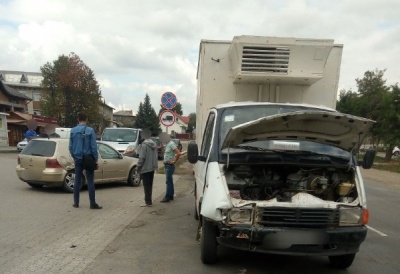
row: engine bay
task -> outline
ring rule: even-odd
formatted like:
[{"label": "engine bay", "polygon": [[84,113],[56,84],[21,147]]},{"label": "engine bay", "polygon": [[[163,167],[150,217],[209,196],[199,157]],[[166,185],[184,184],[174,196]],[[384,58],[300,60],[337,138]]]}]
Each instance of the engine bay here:
[{"label": "engine bay", "polygon": [[229,190],[230,196],[233,198],[245,200],[268,200],[276,198],[280,202],[290,202],[293,196],[300,192],[305,192],[315,196],[323,200],[346,203],[350,203],[356,199],[358,195],[354,177],[355,173],[353,169],[330,167],[311,167],[285,166],[281,165],[277,166],[273,165],[231,165],[224,170]]}]

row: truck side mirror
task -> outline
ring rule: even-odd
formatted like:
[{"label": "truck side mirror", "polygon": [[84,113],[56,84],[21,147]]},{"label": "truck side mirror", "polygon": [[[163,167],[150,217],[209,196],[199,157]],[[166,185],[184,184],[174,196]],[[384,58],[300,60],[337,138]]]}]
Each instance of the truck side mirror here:
[{"label": "truck side mirror", "polygon": [[198,161],[198,146],[195,141],[190,141],[188,145],[187,154],[188,159],[189,163],[194,164]]},{"label": "truck side mirror", "polygon": [[363,168],[366,169],[370,169],[372,167],[374,160],[374,159],[376,155],[376,150],[374,149],[368,149],[365,154],[363,158],[363,161],[360,163]]}]

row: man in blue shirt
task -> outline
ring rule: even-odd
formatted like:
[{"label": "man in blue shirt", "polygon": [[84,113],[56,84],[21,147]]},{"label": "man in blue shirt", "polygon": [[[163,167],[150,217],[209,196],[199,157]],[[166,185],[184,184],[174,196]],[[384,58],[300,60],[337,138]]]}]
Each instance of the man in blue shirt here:
[{"label": "man in blue shirt", "polygon": [[34,130],[30,129],[28,129],[25,134],[25,138],[26,138],[28,142],[33,138],[38,137],[38,135]]},{"label": "man in blue shirt", "polygon": [[[79,206],[80,191],[81,187],[82,173],[84,169],[83,160],[83,155],[87,154],[91,154],[97,165],[98,159],[98,152],[97,148],[96,135],[92,127],[87,126],[87,115],[81,112],[78,116],[78,120],[79,124],[71,129],[70,136],[69,149],[70,153],[74,160],[75,164],[75,171],[74,194],[74,202],[73,207],[78,208]],[[85,170],[90,203],[90,209],[101,209],[102,207],[97,204],[95,198],[94,175],[94,170]]]}]

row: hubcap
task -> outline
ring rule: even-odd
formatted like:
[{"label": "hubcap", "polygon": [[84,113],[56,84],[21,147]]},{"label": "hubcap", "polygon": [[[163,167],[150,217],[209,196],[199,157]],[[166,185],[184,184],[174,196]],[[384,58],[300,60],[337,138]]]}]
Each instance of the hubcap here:
[{"label": "hubcap", "polygon": [[67,186],[73,189],[75,178],[75,174],[73,173],[68,173],[66,176],[65,181]]}]

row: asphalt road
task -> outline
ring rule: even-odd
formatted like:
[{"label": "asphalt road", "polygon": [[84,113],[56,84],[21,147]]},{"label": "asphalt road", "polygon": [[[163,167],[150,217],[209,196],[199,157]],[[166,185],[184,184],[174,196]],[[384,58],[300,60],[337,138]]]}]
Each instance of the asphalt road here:
[{"label": "asphalt road", "polygon": [[98,187],[96,192],[99,202],[105,207],[99,211],[93,211],[88,208],[87,190],[82,192],[82,208],[72,209],[72,195],[55,189],[47,188],[35,190],[18,180],[14,171],[16,162],[16,154],[0,154],[0,273],[211,273],[372,273],[400,273],[399,251],[400,239],[397,234],[400,228],[398,199],[400,192],[400,183],[384,181],[392,174],[382,172],[366,178],[366,187],[370,217],[369,229],[367,239],[363,244],[352,266],[345,271],[338,271],[330,268],[327,257],[297,257],[259,254],[219,248],[219,262],[211,266],[203,265],[200,260],[200,248],[195,239],[198,224],[193,217],[193,178],[188,164],[178,169],[175,178],[176,194],[175,201],[167,204],[159,203],[164,191],[164,175],[160,174],[156,176],[154,191],[154,205],[151,209],[138,207],[143,199],[143,187],[132,188],[122,184],[115,184]]}]

